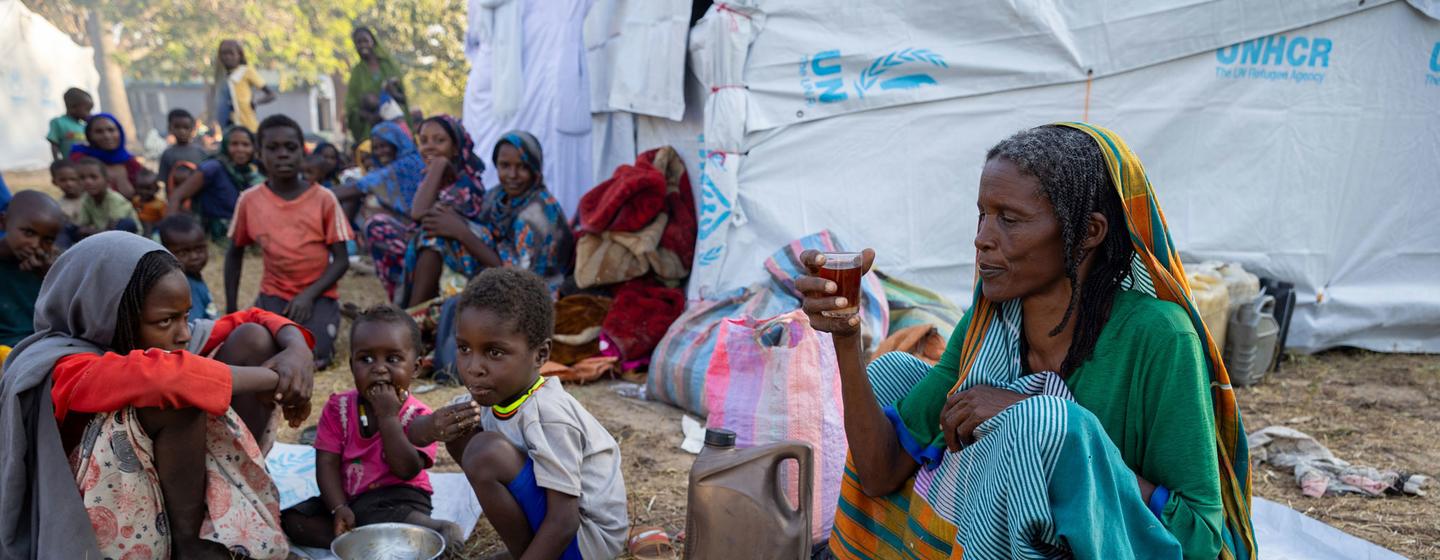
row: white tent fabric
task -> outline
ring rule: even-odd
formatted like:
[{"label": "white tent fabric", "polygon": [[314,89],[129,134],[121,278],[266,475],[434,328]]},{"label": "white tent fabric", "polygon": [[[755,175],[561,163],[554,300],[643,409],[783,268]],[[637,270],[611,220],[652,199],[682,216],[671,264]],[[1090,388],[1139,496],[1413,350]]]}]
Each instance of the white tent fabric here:
[{"label": "white tent fabric", "polygon": [[877,248],[879,268],[968,302],[973,276],[974,202],[984,151],[1015,130],[1059,120],[1086,119],[1119,131],[1145,163],[1180,249],[1189,258],[1238,260],[1254,273],[1296,282],[1299,300],[1288,343],[1304,351],[1349,344],[1384,351],[1440,351],[1440,197],[1433,162],[1440,161],[1440,53],[1440,23],[1423,15],[1425,3],[1312,1],[1272,4],[1239,2],[995,3],[953,8],[919,1],[748,1],[715,6],[691,32],[691,63],[700,82],[716,90],[704,101],[705,172],[696,182],[701,236],[689,293],[692,297],[749,284],[765,275],[760,263],[782,243],[826,227],[850,243]]},{"label": "white tent fabric", "polygon": [[[512,129],[529,131],[541,142],[544,153],[544,175],[547,186],[560,202],[569,216],[573,216],[581,194],[593,186],[589,85],[582,39],[583,23],[594,0],[514,0],[521,13],[520,33],[483,33],[484,22],[496,23],[486,4],[495,4],[486,0],[470,0],[466,51],[471,67],[467,84],[463,120],[476,145],[476,152],[488,165],[483,179],[487,186],[499,185],[490,154],[500,135]],[[508,119],[495,119],[492,86],[495,78],[492,40],[521,40],[521,79],[523,83],[521,102],[517,112]]]},{"label": "white tent fabric", "polygon": [[4,61],[0,76],[4,82],[0,102],[0,115],[4,115],[0,133],[0,169],[8,170],[41,168],[52,161],[49,144],[45,140],[50,119],[64,114],[63,92],[71,87],[81,88],[96,96],[100,77],[94,66],[93,49],[76,45],[73,40],[39,15],[33,13],[18,0],[0,0],[0,60]]},{"label": "white tent fabric", "polygon": [[[688,29],[691,3],[685,0],[596,0],[584,24],[584,36],[590,80],[590,108],[593,113],[620,111],[631,114],[659,117],[679,121],[683,116],[685,108],[683,92]],[[644,61],[635,65],[629,61]]]}]

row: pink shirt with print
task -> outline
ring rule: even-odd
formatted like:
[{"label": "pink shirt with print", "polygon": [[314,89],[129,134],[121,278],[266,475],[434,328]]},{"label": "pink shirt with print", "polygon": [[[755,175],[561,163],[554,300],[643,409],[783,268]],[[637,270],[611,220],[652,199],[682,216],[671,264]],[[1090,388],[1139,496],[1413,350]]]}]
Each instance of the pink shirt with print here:
[{"label": "pink shirt with print", "polygon": [[[406,480],[393,475],[383,456],[383,441],[377,426],[371,438],[361,436],[358,391],[351,390],[332,395],[325,406],[320,419],[314,447],[318,451],[334,453],[341,456],[345,492],[350,499],[371,490],[396,485],[409,485],[430,494],[434,493],[425,468],[414,479]],[[407,432],[414,419],[433,412],[411,394],[402,405],[399,413],[400,423]],[[426,468],[434,464],[437,446],[433,443],[417,450],[426,458]]]}]

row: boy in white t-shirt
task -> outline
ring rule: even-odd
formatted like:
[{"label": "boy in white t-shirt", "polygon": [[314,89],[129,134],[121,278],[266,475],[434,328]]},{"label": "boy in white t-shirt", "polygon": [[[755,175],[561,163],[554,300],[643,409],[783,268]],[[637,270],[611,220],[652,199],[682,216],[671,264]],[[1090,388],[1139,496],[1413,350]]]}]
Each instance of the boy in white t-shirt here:
[{"label": "boy in white t-shirt", "polygon": [[480,273],[460,295],[456,333],[457,369],[472,398],[487,409],[481,412],[482,429],[447,444],[451,455],[458,457],[487,517],[514,558],[613,558],[621,555],[629,525],[619,445],[585,408],[562,388],[558,380],[540,376],[539,369],[549,357],[553,327],[553,303],[544,280],[527,270],[493,268]]}]

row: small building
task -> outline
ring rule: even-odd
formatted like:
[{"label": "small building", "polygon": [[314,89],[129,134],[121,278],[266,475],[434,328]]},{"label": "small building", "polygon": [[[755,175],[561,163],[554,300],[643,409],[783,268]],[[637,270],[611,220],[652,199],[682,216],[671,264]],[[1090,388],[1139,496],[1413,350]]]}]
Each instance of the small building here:
[{"label": "small building", "polygon": [[[142,140],[148,137],[152,128],[163,139],[168,133],[167,115],[172,109],[181,108],[188,110],[199,119],[204,117],[208,106],[209,84],[195,82],[172,84],[152,82],[129,82],[126,87],[134,122],[139,130],[131,137]],[[339,135],[338,110],[333,84],[328,76],[320,76],[313,83],[282,91],[276,88],[276,99],[270,103],[257,106],[257,115],[261,120],[273,114],[285,114],[296,120],[308,133],[317,133],[323,136]],[[273,73],[262,71],[261,75],[272,85],[280,82]]]}]

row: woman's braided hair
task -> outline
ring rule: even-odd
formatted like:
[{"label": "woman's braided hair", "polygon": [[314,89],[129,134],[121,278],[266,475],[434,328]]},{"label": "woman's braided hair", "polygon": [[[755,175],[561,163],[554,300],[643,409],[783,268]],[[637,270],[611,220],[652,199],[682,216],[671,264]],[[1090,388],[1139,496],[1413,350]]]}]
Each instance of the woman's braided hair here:
[{"label": "woman's braided hair", "polygon": [[[1134,254],[1126,225],[1126,218],[1119,195],[1109,176],[1100,146],[1088,135],[1073,128],[1051,125],[1021,131],[995,145],[987,154],[986,159],[1002,158],[1038,180],[1041,192],[1051,203],[1060,226],[1065,260],[1065,274],[1074,289],[1064,316],[1051,332],[1051,336],[1058,335],[1073,317],[1076,321],[1074,336],[1059,373],[1067,376],[1088,359],[1110,314],[1115,297],[1130,278]],[[1090,219],[1090,213],[1099,212],[1105,216],[1109,226],[1105,237],[1095,251],[1095,259],[1083,285],[1078,280],[1079,267],[1086,257],[1082,244]]]},{"label": "woman's braided hair", "polygon": [[129,281],[122,294],[116,314],[116,323],[110,346],[112,350],[118,353],[128,353],[139,348],[140,327],[144,304],[146,297],[160,279],[172,272],[180,269],[180,263],[171,253],[161,250],[145,253],[139,261]]}]

